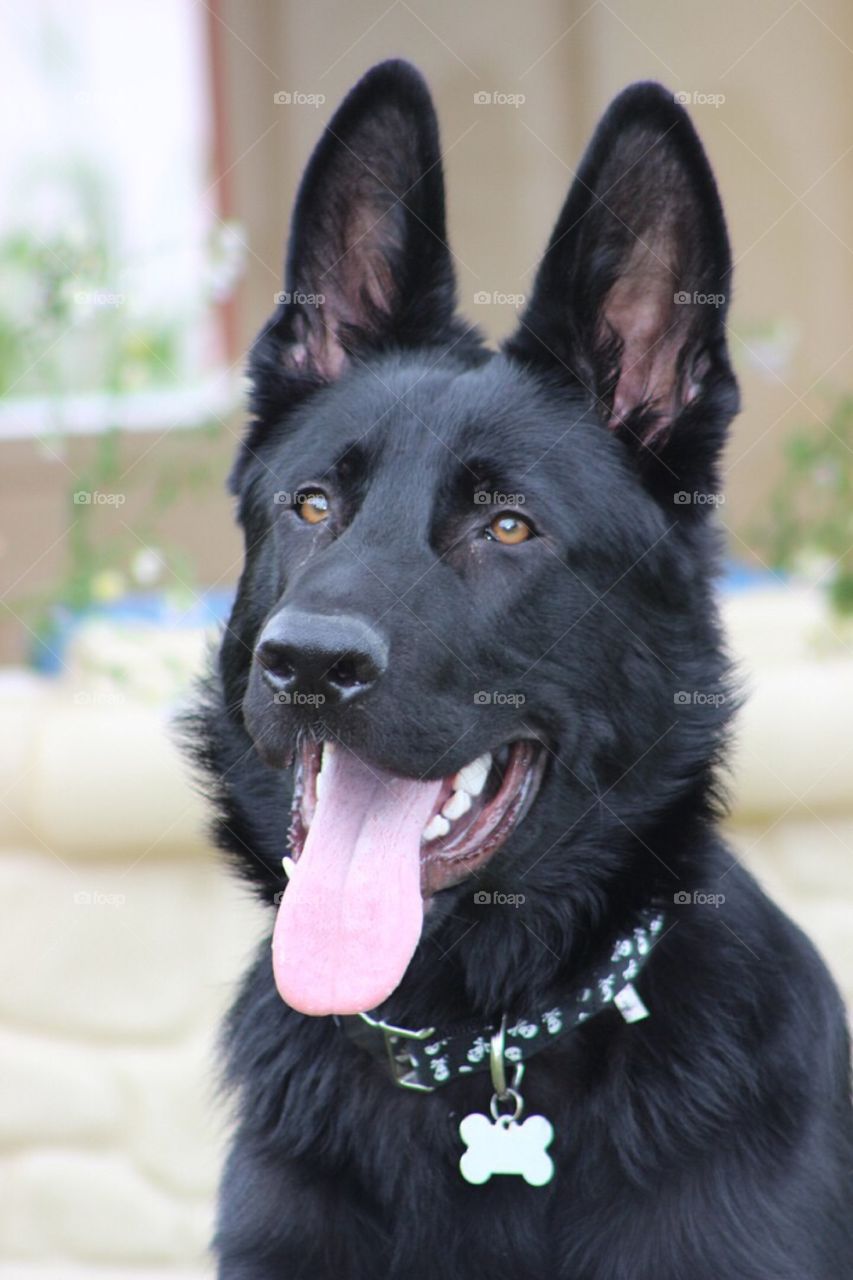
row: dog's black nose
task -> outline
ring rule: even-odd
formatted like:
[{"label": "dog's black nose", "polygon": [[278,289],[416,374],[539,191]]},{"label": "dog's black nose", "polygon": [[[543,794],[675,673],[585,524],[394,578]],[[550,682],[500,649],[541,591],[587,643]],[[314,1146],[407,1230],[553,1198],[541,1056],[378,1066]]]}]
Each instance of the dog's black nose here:
[{"label": "dog's black nose", "polygon": [[266,623],[254,651],[266,681],[276,693],[314,695],[327,701],[339,703],[351,701],[373,686],[387,668],[387,644],[379,634],[365,622],[355,617],[313,614],[285,607]]}]

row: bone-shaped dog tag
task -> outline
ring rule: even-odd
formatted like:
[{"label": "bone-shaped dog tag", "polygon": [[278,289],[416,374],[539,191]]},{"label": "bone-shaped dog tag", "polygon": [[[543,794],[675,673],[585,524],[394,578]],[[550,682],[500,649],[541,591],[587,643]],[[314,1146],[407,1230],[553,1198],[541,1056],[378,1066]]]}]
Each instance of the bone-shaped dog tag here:
[{"label": "bone-shaped dog tag", "polygon": [[460,1136],[467,1147],[460,1160],[460,1172],[469,1183],[480,1185],[488,1181],[493,1174],[520,1175],[530,1186],[542,1186],[550,1181],[554,1172],[553,1162],[546,1150],[554,1136],[553,1127],[544,1116],[534,1115],[519,1123],[510,1115],[498,1116],[494,1123],[486,1115],[471,1113],[462,1120],[459,1127]]}]

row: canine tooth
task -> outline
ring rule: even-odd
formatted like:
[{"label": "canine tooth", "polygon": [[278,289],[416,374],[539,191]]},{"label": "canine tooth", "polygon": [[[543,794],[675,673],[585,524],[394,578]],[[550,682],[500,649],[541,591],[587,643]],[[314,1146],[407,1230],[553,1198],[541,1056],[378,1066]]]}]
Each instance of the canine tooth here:
[{"label": "canine tooth", "polygon": [[439,814],[435,814],[424,829],[422,838],[427,842],[446,835],[450,830],[450,823],[447,818]]},{"label": "canine tooth", "polygon": [[479,796],[483,790],[491,768],[492,762],[492,754],[488,752],[465,766],[458,772],[453,780],[454,791],[464,790],[472,796]]},{"label": "canine tooth", "polygon": [[282,866],[286,876],[291,879],[296,869],[296,863],[294,859],[289,856],[282,857]]},{"label": "canine tooth", "polygon": [[332,753],[334,744],[328,741],[323,743],[320,754],[320,760],[315,783],[315,792],[316,798],[321,795],[323,772],[328,759]]},{"label": "canine tooth", "polygon": [[460,817],[470,809],[472,804],[472,799],[470,794],[463,789],[456,789],[440,811],[444,816],[452,821]]}]

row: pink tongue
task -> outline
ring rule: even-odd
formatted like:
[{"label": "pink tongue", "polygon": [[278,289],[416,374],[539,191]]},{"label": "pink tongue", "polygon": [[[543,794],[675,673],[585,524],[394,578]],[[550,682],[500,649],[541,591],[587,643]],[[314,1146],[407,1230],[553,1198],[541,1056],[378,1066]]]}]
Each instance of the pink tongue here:
[{"label": "pink tongue", "polygon": [[442,782],[411,782],[364,764],[353,754],[338,747],[326,754],[319,798],[301,856],[279,906],[273,937],[273,970],[278,991],[289,1006],[310,1015],[345,1014],[370,1010],[385,1000],[400,983],[418,943],[423,923],[423,906],[420,889],[420,848],[422,831],[434,811]]}]

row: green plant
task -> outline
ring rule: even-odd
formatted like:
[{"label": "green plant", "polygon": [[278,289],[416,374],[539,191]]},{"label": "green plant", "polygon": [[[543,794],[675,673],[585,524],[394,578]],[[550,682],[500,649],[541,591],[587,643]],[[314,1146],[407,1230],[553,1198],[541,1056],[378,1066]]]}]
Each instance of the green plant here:
[{"label": "green plant", "polygon": [[773,567],[796,573],[810,573],[825,589],[833,609],[840,615],[853,615],[853,395],[843,393],[831,406],[824,425],[798,429],[784,445],[784,472],[771,495],[768,519],[753,532],[753,540],[764,550]]},{"label": "green plant", "polygon": [[[188,500],[221,481],[220,467],[209,447],[224,429],[218,420],[195,427],[173,431],[161,447],[162,459],[144,476],[138,468],[129,469],[122,452],[123,432],[114,428],[97,436],[89,463],[78,470],[73,489],[66,496],[69,529],[63,570],[45,589],[19,596],[14,603],[35,638],[34,660],[52,652],[57,634],[63,630],[69,615],[79,615],[135,591],[159,590],[180,608],[191,604],[195,597],[196,567],[184,547],[164,533],[163,517],[179,500]],[[74,501],[79,493],[119,494],[131,506],[132,516],[122,507],[108,517],[109,536],[105,536],[103,512],[99,505]]]},{"label": "green plant", "polygon": [[[38,403],[42,438],[53,460],[66,451],[65,421],[70,404],[105,405],[109,418],[119,421],[126,398],[144,391],[161,393],[202,382],[203,372],[186,354],[209,324],[211,305],[230,295],[240,270],[243,244],[235,225],[218,223],[208,242],[197,287],[172,314],[136,302],[149,263],[126,259],[116,245],[115,199],[110,184],[91,163],[71,159],[49,174],[69,213],[67,224],[52,232],[20,225],[0,237],[0,270],[8,286],[0,300],[0,393],[12,415],[18,402]],[[158,465],[141,484],[140,471],[123,460],[123,430],[116,424],[95,435],[84,467],[78,466],[65,495],[70,514],[64,571],[48,590],[17,601],[33,630],[48,642],[59,610],[77,613],[127,590],[171,582],[173,594],[190,594],[195,572],[185,553],[162,535],[162,517],[179,497],[206,486],[214,477],[204,440],[219,433],[223,425],[202,410],[200,425],[188,430],[170,430],[154,456]],[[108,494],[119,489],[122,503],[132,496],[133,523],[116,521],[110,536],[105,538],[96,502],[79,496]],[[145,574],[137,570],[145,547],[153,547]]]},{"label": "green plant", "polygon": [[[0,301],[0,397],[42,397],[46,405],[46,431],[62,434],[63,399],[76,394],[118,394],[134,390],[164,387],[177,383],[182,360],[180,324],[188,319],[141,313],[128,303],[126,280],[141,266],[125,259],[116,244],[115,194],[110,183],[91,162],[72,158],[50,172],[50,189],[68,212],[62,225],[53,229],[29,227],[24,219],[0,237],[0,268],[5,284]],[[22,207],[35,206],[47,179],[38,169],[23,186]]]},{"label": "green plant", "polygon": [[[33,127],[23,118],[6,161],[12,175],[0,221],[0,436],[37,436],[46,467],[66,463],[68,523],[61,574],[45,590],[22,592],[15,602],[30,629],[48,641],[68,613],[77,614],[130,590],[156,586],[173,594],[191,594],[194,570],[185,551],[166,536],[163,515],[178,500],[209,484],[218,468],[206,438],[217,433],[229,390],[212,309],[231,294],[241,268],[245,246],[237,224],[211,218],[205,244],[199,241],[207,200],[203,130],[181,130],[162,138],[131,75],[123,90],[103,60],[103,36],[51,5],[37,6],[32,21],[10,29],[13,82],[33,85]],[[150,445],[128,450],[124,426],[166,427]],[[187,423],[188,405],[196,407],[193,429],[169,429],[175,408]],[[144,132],[159,139],[152,149],[132,145]],[[150,176],[152,187],[140,201],[139,176]],[[92,439],[71,449],[70,434],[82,432]],[[97,500],[115,503],[109,519]]]}]

